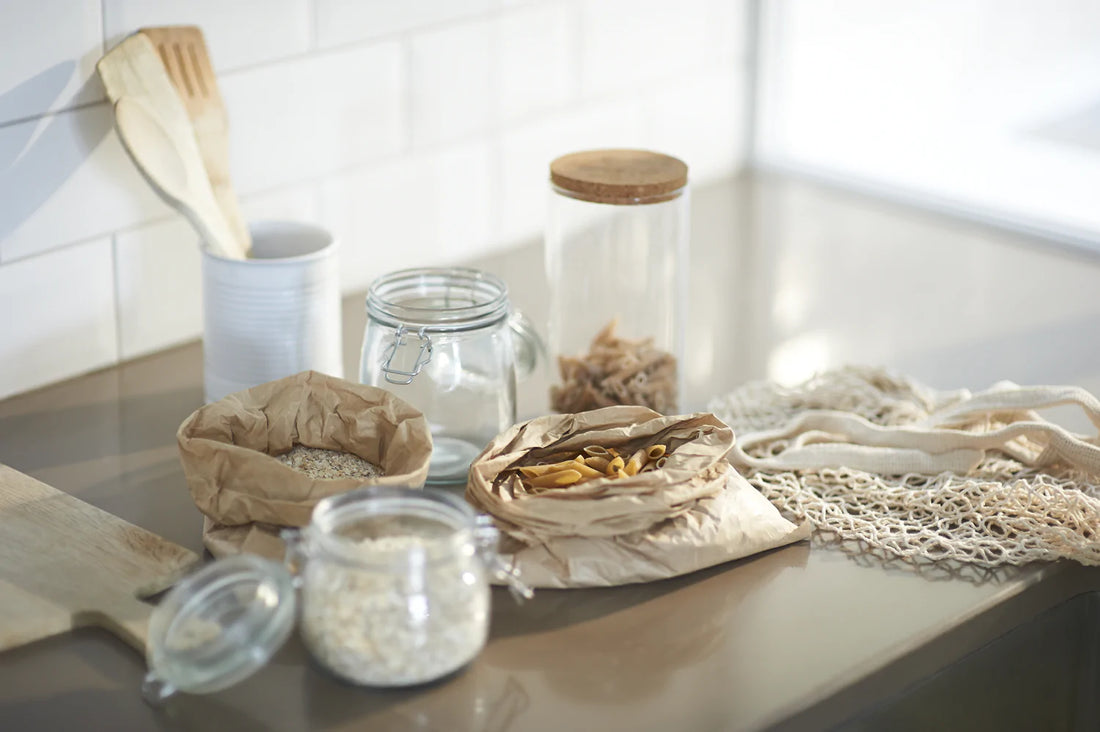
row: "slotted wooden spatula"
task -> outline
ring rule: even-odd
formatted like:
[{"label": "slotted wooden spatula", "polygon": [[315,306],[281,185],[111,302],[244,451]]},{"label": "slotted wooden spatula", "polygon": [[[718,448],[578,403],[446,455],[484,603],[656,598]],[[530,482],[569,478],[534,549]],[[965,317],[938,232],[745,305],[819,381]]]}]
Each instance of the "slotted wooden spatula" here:
[{"label": "slotted wooden spatula", "polygon": [[229,164],[228,118],[201,29],[195,26],[143,27],[139,32],[150,39],[182,100],[193,127],[200,152],[216,199],[226,221],[246,252],[251,248],[250,238],[231,180]]}]

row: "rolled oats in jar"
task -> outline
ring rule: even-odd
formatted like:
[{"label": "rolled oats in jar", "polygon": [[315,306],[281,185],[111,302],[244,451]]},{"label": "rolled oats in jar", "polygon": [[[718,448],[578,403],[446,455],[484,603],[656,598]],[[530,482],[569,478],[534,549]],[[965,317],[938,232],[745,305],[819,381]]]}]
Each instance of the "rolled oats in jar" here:
[{"label": "rolled oats in jar", "polygon": [[490,519],[456,496],[438,491],[371,485],[326,498],[318,503],[306,528],[284,531],[289,567],[261,557],[243,554],[211,562],[175,585],[150,615],[147,659],[150,667],[142,688],[146,701],[158,705],[177,692],[208,693],[231,687],[261,668],[290,636],[300,607],[299,630],[313,656],[333,673],[356,684],[385,687],[413,685],[438,679],[468,664],[486,643],[490,611],[489,577],[508,586],[518,599],[533,594],[496,552],[498,534]]},{"label": "rolled oats in jar", "polygon": [[473,509],[459,498],[442,492],[373,487],[326,499],[317,506],[311,523],[291,546],[291,556],[298,566],[301,594],[300,634],[313,656],[333,673],[353,683],[381,687],[413,685],[438,679],[464,666],[482,650],[487,637],[490,609],[489,573],[494,570],[496,531],[488,524],[479,522]]}]

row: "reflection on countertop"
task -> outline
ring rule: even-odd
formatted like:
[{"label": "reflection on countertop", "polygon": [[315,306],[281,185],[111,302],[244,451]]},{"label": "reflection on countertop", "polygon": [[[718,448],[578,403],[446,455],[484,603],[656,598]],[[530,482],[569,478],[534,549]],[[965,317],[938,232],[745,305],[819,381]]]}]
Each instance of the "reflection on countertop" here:
[{"label": "reflection on countertop", "polygon": [[[1089,337],[1100,325],[1100,251],[1073,250],[1027,236],[992,229],[776,175],[757,174],[693,193],[686,409],[702,408],[708,399],[750,379],[767,378],[794,384],[823,369],[852,363],[888,366],[937,388],[983,389],[1002,379],[1024,384],[1075,384],[1100,393],[1100,341]],[[538,323],[546,320],[545,286],[534,275],[541,271],[541,246],[534,241],[528,246],[474,263],[502,275],[511,287],[513,301]],[[524,389],[526,414],[546,411],[542,383]]]},{"label": "reflection on countertop", "polygon": [[[364,690],[338,683],[310,662],[296,640],[252,680],[209,698],[182,697],[173,711],[154,712],[139,699],[142,659],[104,634],[86,631],[0,654],[0,729],[61,728],[96,722],[114,729],[265,729],[556,730],[569,729],[690,730],[817,729],[839,721],[871,697],[934,670],[954,627],[1002,607],[1023,614],[1057,599],[1035,588],[1065,593],[1097,575],[1064,565],[1001,570],[983,575],[945,568],[928,576],[872,558],[802,543],[685,577],[646,585],[601,590],[543,591],[531,603],[516,607],[503,591],[495,593],[492,638],[472,666],[439,684],[399,691]],[[755,175],[694,191],[686,407],[691,411],[748,379],[798,380],[817,370],[852,362],[889,366],[938,388],[983,388],[997,381],[1076,384],[1100,394],[1100,285],[1100,257],[782,177]],[[0,402],[0,461],[190,548],[201,551],[201,517],[191,502],[175,450],[175,429],[201,401],[201,346],[193,344]],[[492,271],[508,281],[513,302],[538,324],[547,320],[541,246],[531,243],[468,264]],[[354,374],[365,320],[362,298],[354,296],[344,307],[346,373]],[[547,367],[520,386],[520,413],[526,417],[546,411]]]}]

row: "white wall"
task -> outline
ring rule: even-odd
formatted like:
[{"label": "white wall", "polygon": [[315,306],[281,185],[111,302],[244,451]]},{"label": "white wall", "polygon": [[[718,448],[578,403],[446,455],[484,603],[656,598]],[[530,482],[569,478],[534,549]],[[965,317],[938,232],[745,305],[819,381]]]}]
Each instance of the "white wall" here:
[{"label": "white wall", "polygon": [[746,82],[744,2],[738,0],[192,0],[4,0],[0,16],[0,398],[196,338],[201,334],[199,259],[194,233],[143,182],[120,146],[93,63],[119,40],[141,26],[193,23],[203,27],[229,110],[233,173],[247,216],[311,219],[332,228],[342,241],[344,292],[360,291],[378,274],[401,267],[455,262],[534,238],[541,232],[547,162],[560,153],[596,146],[644,146],[681,156],[690,164],[694,183],[731,174],[742,164]]},{"label": "white wall", "polygon": [[757,158],[764,165],[814,174],[882,195],[1036,233],[1078,245],[1100,249],[1100,3],[1088,0],[770,0],[763,3],[757,127]]}]

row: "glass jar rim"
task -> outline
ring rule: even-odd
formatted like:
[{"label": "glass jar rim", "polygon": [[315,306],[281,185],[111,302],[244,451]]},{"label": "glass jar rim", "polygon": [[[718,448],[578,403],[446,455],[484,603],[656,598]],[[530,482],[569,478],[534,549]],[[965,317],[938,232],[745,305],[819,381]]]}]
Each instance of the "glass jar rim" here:
[{"label": "glass jar rim", "polygon": [[[501,322],[509,315],[508,289],[502,279],[478,269],[458,267],[440,268],[429,267],[400,270],[378,277],[369,287],[366,297],[366,309],[369,317],[387,326],[396,327],[403,326],[433,332],[451,332],[477,329]],[[415,295],[426,297],[434,295],[443,299],[444,304],[427,306],[410,302]],[[447,302],[452,289],[462,292],[466,296],[452,304]]]},{"label": "glass jar rim", "polygon": [[[388,486],[367,486],[323,499],[314,509],[310,523],[303,532],[307,539],[307,555],[316,550],[323,554],[325,560],[335,560],[354,566],[389,566],[413,563],[433,564],[452,561],[459,556],[473,555],[476,551],[475,531],[477,514],[465,501],[438,490]],[[363,547],[339,534],[340,528],[358,520],[388,516],[416,517],[436,522],[451,529],[411,550],[366,551]]]}]

